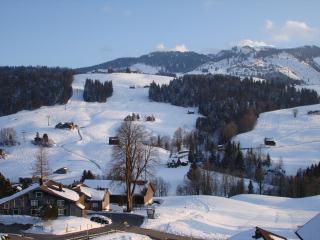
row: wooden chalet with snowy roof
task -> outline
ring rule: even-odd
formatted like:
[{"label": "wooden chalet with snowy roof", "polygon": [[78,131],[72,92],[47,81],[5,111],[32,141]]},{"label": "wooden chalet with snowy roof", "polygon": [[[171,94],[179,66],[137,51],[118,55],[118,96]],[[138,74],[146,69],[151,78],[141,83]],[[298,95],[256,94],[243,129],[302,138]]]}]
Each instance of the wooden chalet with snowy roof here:
[{"label": "wooden chalet with snowy roof", "polygon": [[76,128],[78,126],[76,125],[72,122],[58,122],[60,123],[56,124],[55,128],[60,129],[65,129],[72,130]]},{"label": "wooden chalet with snowy roof", "polygon": [[[125,182],[121,181],[103,180],[90,179],[86,179],[83,184],[89,187],[97,189],[102,189],[110,192],[110,203],[121,205],[125,205],[127,202],[126,187]],[[153,196],[155,191],[155,187],[150,182],[144,181],[138,181],[134,193],[133,200],[133,204],[136,206],[149,204],[153,202]]]},{"label": "wooden chalet with snowy roof", "polygon": [[109,137],[109,145],[119,145],[120,141],[118,137]]},{"label": "wooden chalet with snowy roof", "polygon": [[43,183],[41,182],[33,184],[27,188],[20,191],[10,196],[0,199],[0,214],[23,215],[42,216],[43,210],[47,207],[56,207],[57,209],[58,216],[73,216],[82,217],[86,215],[86,212],[84,202],[84,197],[79,195],[78,193],[72,190],[67,188],[60,184],[56,182],[50,180]]},{"label": "wooden chalet with snowy roof", "polygon": [[32,144],[41,146],[46,147],[52,147],[54,144],[53,140],[49,138],[48,134],[46,133],[45,132],[41,138],[39,134],[37,131],[35,139],[31,141],[32,143]]},{"label": "wooden chalet with snowy roof", "polygon": [[102,189],[100,190],[88,187],[86,185],[82,184],[78,184],[72,189],[74,190],[85,197],[85,206],[87,210],[100,211],[109,209],[110,197],[110,192],[107,190]]},{"label": "wooden chalet with snowy roof", "polygon": [[275,146],[276,145],[276,141],[272,138],[266,138],[268,137],[264,138],[264,144],[268,146]]}]

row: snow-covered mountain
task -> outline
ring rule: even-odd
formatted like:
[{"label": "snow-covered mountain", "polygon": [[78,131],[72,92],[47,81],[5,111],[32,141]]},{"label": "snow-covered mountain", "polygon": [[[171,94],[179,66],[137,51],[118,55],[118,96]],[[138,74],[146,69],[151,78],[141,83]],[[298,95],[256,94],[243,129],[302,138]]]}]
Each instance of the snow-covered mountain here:
[{"label": "snow-covered mountain", "polygon": [[238,46],[230,49],[221,51],[216,54],[210,54],[206,55],[193,52],[155,52],[135,58],[121,58],[90,67],[76,69],[76,73],[83,73],[95,71],[106,71],[110,68],[117,70],[125,70],[126,68],[143,73],[152,74],[166,74],[170,73],[183,74],[189,73],[194,74],[205,74],[209,73],[216,74],[228,74],[243,77],[254,77],[266,79],[274,79],[280,77],[283,79],[290,79],[302,81],[308,84],[320,84],[320,48],[316,46],[309,46],[287,49],[280,49],[269,47],[260,47]]},{"label": "snow-covered mountain", "polygon": [[202,74],[200,73],[224,74],[228,74],[243,77],[255,77],[267,79],[273,79],[279,77],[302,81],[308,84],[319,84],[320,80],[320,67],[319,62],[320,48],[313,46],[308,46],[292,49],[277,49],[268,47],[256,48],[246,46],[244,47],[235,47],[227,51],[222,51],[215,55],[211,56],[212,60],[198,67],[190,73]]}]

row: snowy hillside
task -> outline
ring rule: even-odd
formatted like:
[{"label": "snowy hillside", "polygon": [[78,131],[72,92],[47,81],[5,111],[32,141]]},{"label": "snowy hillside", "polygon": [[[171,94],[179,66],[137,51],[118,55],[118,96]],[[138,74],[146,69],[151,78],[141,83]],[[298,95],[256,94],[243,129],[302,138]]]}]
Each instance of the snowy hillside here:
[{"label": "snowy hillside", "polygon": [[155,210],[159,217],[153,220],[149,220],[145,223],[145,227],[178,234],[208,239],[226,239],[229,237],[258,226],[271,230],[289,237],[289,239],[299,239],[293,234],[298,226],[302,225],[315,215],[320,211],[320,196],[298,199],[294,199],[275,197],[256,195],[239,195],[230,199],[226,198],[211,196],[194,196],[172,197],[165,197],[162,205]]},{"label": "snowy hillside", "polygon": [[250,77],[252,76],[257,77],[270,78],[283,75],[295,80],[301,80],[308,84],[319,84],[320,80],[320,72],[317,70],[307,62],[299,59],[291,54],[284,52],[273,54],[265,57],[265,56],[259,57],[257,50],[252,49],[252,51],[238,54],[231,57],[225,58],[217,62],[213,61],[203,64],[190,73],[201,74],[205,73],[220,74],[228,74],[243,77]]},{"label": "snowy hillside", "polygon": [[[304,168],[320,161],[319,149],[320,147],[320,115],[310,115],[306,113],[310,111],[320,110],[320,104],[308,106],[298,107],[298,114],[296,118],[293,117],[293,109],[285,109],[261,114],[255,127],[252,131],[236,136],[234,140],[240,142],[243,148],[261,148],[262,151],[270,154],[272,160],[277,162],[282,158],[284,165],[284,167],[288,174],[295,174],[299,168]],[[264,146],[264,137],[272,137],[276,142],[276,146]]]},{"label": "snowy hillside", "polygon": [[[50,165],[53,171],[62,167],[68,167],[68,173],[64,175],[55,174],[53,178],[67,182],[72,182],[82,175],[83,170],[92,170],[93,174],[101,175],[106,173],[111,157],[112,147],[107,144],[109,136],[114,136],[116,130],[125,116],[132,113],[138,113],[141,117],[152,114],[156,117],[156,122],[145,122],[141,121],[152,134],[162,136],[167,135],[171,137],[178,127],[193,129],[198,115],[187,115],[187,109],[162,103],[150,102],[148,98],[148,88],[142,87],[154,81],[160,84],[167,83],[173,78],[153,75],[117,73],[113,74],[90,74],[76,75],[73,84],[73,95],[66,106],[62,105],[41,108],[33,111],[24,111],[0,118],[0,126],[11,127],[15,128],[21,145],[5,148],[9,156],[4,160],[0,159],[0,168],[2,173],[13,181],[17,181],[19,177],[27,177],[31,175],[37,147],[31,144],[31,140],[35,137],[36,132],[42,134],[46,132],[56,145],[48,150]],[[84,85],[86,78],[97,79],[101,81],[112,80],[114,88],[113,96],[104,103],[85,103],[82,98]],[[174,169],[167,169],[166,165],[169,155],[167,151],[160,149],[159,154],[161,162],[157,169],[159,175],[165,177],[169,174],[172,181],[172,191],[176,191],[174,186],[181,182],[189,167]],[[53,128],[57,123],[71,121],[79,125],[82,141],[76,130],[60,130]],[[47,125],[47,118],[50,114],[50,126]],[[135,85],[136,89],[129,89],[131,85]]]}]

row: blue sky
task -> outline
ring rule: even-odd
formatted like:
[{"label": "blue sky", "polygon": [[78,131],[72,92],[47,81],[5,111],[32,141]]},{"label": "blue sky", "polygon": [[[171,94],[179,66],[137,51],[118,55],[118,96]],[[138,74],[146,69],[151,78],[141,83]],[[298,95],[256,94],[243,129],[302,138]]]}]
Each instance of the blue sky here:
[{"label": "blue sky", "polygon": [[260,45],[272,45],[278,47],[291,47],[310,44],[320,45],[320,0],[301,1],[295,0],[166,0],[159,1],[151,0],[25,0],[0,0],[0,65],[38,65],[79,67],[92,65],[123,56],[138,56],[149,52],[158,50],[162,51],[175,50],[183,51],[212,52],[239,44]]}]

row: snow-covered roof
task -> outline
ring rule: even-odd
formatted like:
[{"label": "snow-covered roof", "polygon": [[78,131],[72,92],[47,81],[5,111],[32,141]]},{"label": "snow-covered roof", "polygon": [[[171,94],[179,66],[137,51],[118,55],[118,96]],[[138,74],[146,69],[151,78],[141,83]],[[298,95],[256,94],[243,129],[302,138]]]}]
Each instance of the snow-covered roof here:
[{"label": "snow-covered roof", "polygon": [[49,193],[52,193],[65,199],[75,202],[79,200],[79,198],[80,198],[78,193],[70,189],[62,187],[60,191],[59,189],[59,185],[53,185],[55,184],[48,186],[45,185],[41,186],[41,189]]},{"label": "snow-covered roof", "polygon": [[[83,184],[91,188],[100,189],[106,189],[113,195],[125,195],[125,188],[126,190],[125,182],[121,181],[105,180],[90,179],[86,179]],[[140,194],[147,185],[148,184],[141,184],[143,185],[136,184],[136,188],[135,189],[134,194]]]},{"label": "snow-covered roof", "polygon": [[10,196],[0,199],[0,204],[2,204],[9,201],[19,197],[25,194],[38,188],[39,188],[39,184],[37,183],[30,185],[29,187],[18,192]]},{"label": "snow-covered roof", "polygon": [[85,195],[89,197],[88,201],[101,201],[103,200],[106,193],[106,191],[104,190],[99,190],[92,188],[81,186],[80,187],[80,191],[85,194]]},{"label": "snow-covered roof", "polygon": [[0,204],[2,204],[9,201],[19,197],[31,191],[33,191],[37,189],[40,189],[50,194],[75,202],[79,200],[79,194],[76,192],[70,189],[63,187],[59,190],[59,184],[52,181],[49,181],[40,186],[39,183],[36,183],[31,185],[25,189],[22,190],[10,196],[0,199]]},{"label": "snow-covered roof", "polygon": [[301,239],[306,240],[318,240],[320,235],[320,213],[318,213],[318,214],[301,227],[296,231],[296,233]]}]

